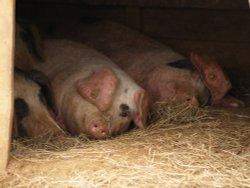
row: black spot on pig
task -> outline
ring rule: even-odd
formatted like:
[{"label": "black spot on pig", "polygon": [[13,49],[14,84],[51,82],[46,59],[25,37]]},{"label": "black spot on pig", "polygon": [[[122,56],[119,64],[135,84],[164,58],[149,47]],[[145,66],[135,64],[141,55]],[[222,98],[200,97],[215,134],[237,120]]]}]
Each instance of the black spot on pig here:
[{"label": "black spot on pig", "polygon": [[130,109],[128,105],[126,104],[121,104],[120,106],[121,114],[120,112],[119,116],[124,117],[128,117],[130,113]]},{"label": "black spot on pig", "polygon": [[174,68],[185,69],[191,70],[195,70],[195,68],[191,61],[188,59],[181,59],[183,60],[174,61],[176,62],[167,63],[166,65]]},{"label": "black spot on pig", "polygon": [[48,105],[56,114],[57,112],[57,110],[55,102],[54,95],[52,89],[52,87],[50,81],[47,76],[46,76],[42,73],[38,71],[34,70],[33,70],[29,72],[29,78],[36,82],[41,88],[39,95],[40,99],[43,103]]},{"label": "black spot on pig", "polygon": [[27,133],[22,124],[22,120],[27,116],[29,115],[29,107],[25,100],[21,98],[16,98],[14,102],[14,111],[17,123],[17,127],[19,135],[23,137],[28,135],[27,134]]},{"label": "black spot on pig", "polygon": [[39,62],[43,62],[44,60],[44,58],[42,52],[42,44],[41,40],[42,41],[39,33],[35,26],[28,23],[23,20],[18,20],[17,22],[21,27],[22,29],[19,34],[20,38],[24,41],[29,51]]},{"label": "black spot on pig", "polygon": [[16,116],[17,120],[20,121],[25,117],[28,116],[29,112],[29,108],[28,105],[24,99],[20,98],[16,98],[14,102],[14,109]]},{"label": "black spot on pig", "polygon": [[42,103],[46,105],[50,108],[56,113],[57,113],[57,110],[51,84],[50,81],[47,76],[46,76],[42,73],[36,70],[28,71],[30,72],[25,72],[15,67],[15,72],[22,75],[28,79],[32,80],[40,86],[40,90],[39,97]]}]

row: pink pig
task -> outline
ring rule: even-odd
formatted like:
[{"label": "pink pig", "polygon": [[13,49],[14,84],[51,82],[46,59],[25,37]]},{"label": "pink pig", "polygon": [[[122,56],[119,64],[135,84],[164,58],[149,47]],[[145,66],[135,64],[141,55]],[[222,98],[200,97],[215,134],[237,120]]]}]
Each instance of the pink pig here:
[{"label": "pink pig", "polygon": [[119,68],[109,59],[105,56],[79,43],[65,40],[49,40],[45,42],[45,52],[46,62],[41,64],[40,68],[51,80],[56,100],[56,104],[59,112],[59,114],[66,126],[65,129],[74,134],[84,133],[91,137],[98,138],[104,138],[110,136],[119,134],[127,130],[132,120],[137,127],[144,127],[147,115],[148,101],[145,91],[140,87],[124,72]]},{"label": "pink pig", "polygon": [[110,58],[133,78],[141,86],[148,92],[153,102],[158,101],[167,100],[187,103],[192,106],[205,105],[210,103],[214,105],[218,105],[238,107],[244,106],[244,102],[227,95],[228,92],[231,87],[231,83],[225,75],[220,67],[217,63],[205,61],[202,57],[197,54],[191,53],[190,61],[181,55],[175,52],[166,46],[138,32],[132,30],[120,24],[111,22],[98,22],[91,24],[81,24],[69,27],[58,27],[55,36],[80,41],[102,52]]}]

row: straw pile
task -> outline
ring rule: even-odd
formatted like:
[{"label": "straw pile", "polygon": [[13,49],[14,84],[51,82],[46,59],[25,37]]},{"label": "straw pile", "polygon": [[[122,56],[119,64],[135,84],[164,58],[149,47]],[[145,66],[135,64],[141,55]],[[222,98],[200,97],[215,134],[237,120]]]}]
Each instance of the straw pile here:
[{"label": "straw pile", "polygon": [[10,163],[6,174],[0,177],[0,186],[5,187],[123,187],[237,187],[250,187],[250,128],[249,124],[250,118],[244,114],[249,114],[249,109],[244,110],[248,113],[233,112],[215,109],[190,109],[180,105],[174,107],[165,103],[158,103],[149,117],[150,126],[145,130],[134,130],[113,139],[95,141],[86,139],[83,135],[78,138],[48,138],[48,140],[17,140],[13,142]]}]

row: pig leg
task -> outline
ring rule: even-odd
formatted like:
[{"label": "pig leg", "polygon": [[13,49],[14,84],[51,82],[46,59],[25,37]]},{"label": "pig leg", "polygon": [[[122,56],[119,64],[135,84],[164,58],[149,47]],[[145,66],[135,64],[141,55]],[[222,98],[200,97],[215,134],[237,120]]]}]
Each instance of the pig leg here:
[{"label": "pig leg", "polygon": [[118,85],[118,79],[113,72],[109,69],[100,69],[102,70],[98,70],[93,73],[88,77],[83,79],[80,79],[77,84],[78,91],[82,97],[83,97],[93,104],[97,106],[101,111],[106,111],[111,105],[113,98],[113,96]]},{"label": "pig leg", "polygon": [[231,95],[227,95],[219,101],[218,102],[218,103],[212,105],[216,106],[231,107],[245,107],[245,103],[242,101],[231,96]]}]

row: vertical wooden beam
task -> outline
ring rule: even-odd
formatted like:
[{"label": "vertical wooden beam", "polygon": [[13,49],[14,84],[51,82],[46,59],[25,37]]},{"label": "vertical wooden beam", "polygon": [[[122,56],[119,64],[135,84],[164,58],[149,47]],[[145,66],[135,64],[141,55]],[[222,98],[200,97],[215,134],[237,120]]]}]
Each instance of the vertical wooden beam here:
[{"label": "vertical wooden beam", "polygon": [[0,15],[1,20],[0,23],[0,81],[0,173],[4,172],[6,168],[9,156],[10,143],[12,123],[13,107],[13,46],[14,48],[13,42],[14,30],[15,0],[0,0],[0,8],[1,6]]},{"label": "vertical wooden beam", "polygon": [[128,25],[130,27],[139,31],[141,30],[141,8],[137,7],[126,7],[126,25]]}]

